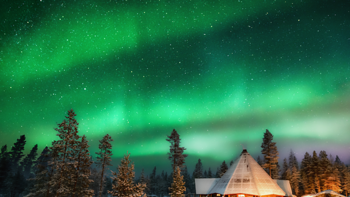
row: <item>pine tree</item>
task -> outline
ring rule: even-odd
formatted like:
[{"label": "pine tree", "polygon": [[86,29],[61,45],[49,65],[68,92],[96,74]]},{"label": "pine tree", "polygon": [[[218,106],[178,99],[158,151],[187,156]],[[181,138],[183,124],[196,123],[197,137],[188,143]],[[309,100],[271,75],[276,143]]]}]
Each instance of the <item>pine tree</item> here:
[{"label": "pine tree", "polygon": [[27,179],[30,175],[32,171],[34,163],[35,158],[36,160],[37,155],[38,145],[36,144],[32,149],[28,155],[24,158],[22,162],[20,162],[21,164],[22,169],[23,167],[24,173],[24,177]]},{"label": "pine tree", "polygon": [[100,186],[99,191],[99,197],[103,196],[102,195],[103,189],[103,180],[105,169],[108,166],[113,166],[109,163],[111,162],[111,157],[113,154],[111,153],[112,145],[109,143],[114,140],[107,134],[103,137],[103,139],[98,141],[100,142],[99,147],[99,148],[101,151],[95,153],[98,155],[96,164],[102,167],[101,174]]},{"label": "pine tree", "polygon": [[203,166],[201,162],[201,159],[198,159],[198,162],[195,167],[193,174],[194,178],[202,178],[203,176]]},{"label": "pine tree", "polygon": [[294,165],[297,169],[298,171],[299,169],[297,160],[293,151],[291,149],[289,157],[289,166],[292,171],[292,169]]},{"label": "pine tree", "polygon": [[208,178],[212,178],[213,177],[212,172],[210,167],[209,166],[208,174]]},{"label": "pine tree", "polygon": [[105,196],[109,193],[107,192],[112,190],[112,179],[109,177],[105,176],[104,184],[105,182],[103,189],[104,187],[103,191],[103,195],[105,195]]},{"label": "pine tree", "polygon": [[313,155],[311,160],[310,169],[308,173],[309,181],[310,188],[311,192],[321,192],[320,183],[320,172],[319,159],[315,151],[313,151]]},{"label": "pine tree", "polygon": [[184,150],[186,150],[186,148],[182,147],[180,147],[180,140],[181,142],[180,136],[174,128],[170,136],[167,136],[166,142],[167,141],[171,143],[170,148],[170,152],[168,153],[169,157],[168,158],[171,162],[172,164],[173,172],[175,172],[175,167],[178,166],[181,168],[179,169],[183,169],[185,161],[185,159],[188,155],[187,154],[183,154]]},{"label": "pine tree", "polygon": [[221,178],[224,174],[225,174],[228,169],[228,167],[226,163],[225,162],[224,160],[220,167],[220,174],[219,174]]},{"label": "pine tree", "polygon": [[220,175],[220,169],[221,168],[217,167],[217,172],[216,170],[215,178],[221,178]]},{"label": "pine tree", "polygon": [[277,167],[276,164],[278,161],[278,154],[279,154],[277,150],[276,143],[271,141],[273,140],[273,136],[266,128],[266,131],[264,135],[263,142],[261,146],[262,150],[262,154],[264,155],[264,161],[263,168],[268,169],[269,169],[269,174],[271,178],[272,174],[271,171]]},{"label": "pine tree", "polygon": [[79,123],[75,119],[76,114],[74,113],[73,109],[68,111],[68,116],[64,119],[62,123],[58,124],[58,128],[55,129],[59,134],[56,135],[60,138],[54,145],[53,143],[54,149],[58,150],[59,154],[56,163],[55,170],[56,170],[51,182],[53,187],[57,187],[56,193],[56,197],[59,196],[65,196],[73,193],[74,183],[74,177],[76,173],[76,169],[75,167],[77,160],[77,155],[76,150],[80,142],[78,141],[80,137],[77,133],[78,133],[78,127]]},{"label": "pine tree", "polygon": [[300,194],[299,193],[299,189],[300,175],[299,171],[298,171],[296,166],[294,165],[292,168],[290,182],[291,187],[295,194],[296,195]]},{"label": "pine tree", "polygon": [[184,185],[185,183],[183,181],[183,176],[180,174],[181,172],[180,168],[177,165],[176,169],[172,185],[171,186],[169,189],[171,191],[170,195],[172,196],[170,197],[177,197],[182,196],[182,194],[186,191],[186,187]]},{"label": "pine tree", "polygon": [[146,179],[148,178],[144,176],[144,170],[143,168],[140,176],[140,181],[138,182],[145,185],[144,193],[148,193],[150,189],[149,186],[149,180]]},{"label": "pine tree", "polygon": [[203,176],[203,178],[207,178],[208,175],[206,170],[205,169]]},{"label": "pine tree", "polygon": [[331,179],[328,178],[331,176],[332,170],[331,162],[329,160],[327,156],[326,151],[320,151],[319,158],[319,163],[320,181],[320,185],[321,191],[323,191],[330,188],[333,183]]},{"label": "pine tree", "polygon": [[48,147],[45,147],[39,157],[34,163],[35,163],[33,169],[35,176],[35,177],[30,178],[26,180],[28,180],[30,185],[31,185],[31,188],[29,188],[29,193],[25,196],[28,197],[44,197],[48,196],[47,191],[49,190],[48,185],[49,187],[48,182],[49,182],[51,177],[48,176],[50,176],[48,167],[48,163],[50,160],[50,152]]},{"label": "pine tree", "polygon": [[100,186],[99,186],[101,178],[101,173],[99,169],[95,168],[90,168],[91,170],[91,176],[90,174],[89,179],[90,179],[94,181],[90,183],[90,187],[88,187],[94,190],[94,196],[98,196],[99,194],[99,192]]},{"label": "pine tree", "polygon": [[24,155],[23,153],[24,147],[26,143],[25,138],[26,140],[25,135],[21,135],[19,140],[18,138],[16,143],[14,143],[14,147],[13,145],[10,152],[9,151],[10,157],[10,159],[12,168],[11,172],[12,174],[16,173],[19,166],[19,162]]},{"label": "pine tree", "polygon": [[27,184],[26,183],[25,177],[23,176],[22,171],[18,167],[16,174],[10,177],[10,196],[17,196],[23,192],[24,191]]},{"label": "pine tree", "polygon": [[290,180],[291,178],[291,173],[290,169],[288,165],[288,164],[286,157],[283,161],[282,175],[281,178],[283,180]]},{"label": "pine tree", "polygon": [[117,177],[113,177],[114,183],[112,187],[113,189],[112,191],[108,191],[109,194],[112,194],[112,196],[118,196],[122,197],[123,196],[134,196],[134,197],[138,196],[142,196],[144,192],[143,192],[146,185],[144,184],[139,183],[135,185],[134,186],[133,179],[135,175],[134,171],[134,164],[131,164],[131,167],[129,167],[130,162],[129,158],[130,154],[127,153],[122,160],[120,165],[118,167],[118,175],[117,173],[112,171],[112,175],[116,176]]},{"label": "pine tree", "polygon": [[234,162],[233,160],[232,160],[231,160],[230,165],[231,167]]},{"label": "pine tree", "polygon": [[191,190],[191,178],[189,172],[188,174],[187,166],[185,166],[184,173],[183,173],[185,184],[186,189],[186,193],[189,193]]},{"label": "pine tree", "polygon": [[345,197],[346,195],[347,197],[350,190],[350,171],[349,167],[347,167],[343,164],[344,165],[343,172],[342,170],[344,180],[342,185],[342,189],[345,193]]},{"label": "pine tree", "polygon": [[279,179],[280,177],[280,172],[281,172],[279,163],[277,162],[278,163],[274,163],[276,164],[276,168],[272,170],[272,179]]},{"label": "pine tree", "polygon": [[156,179],[156,166],[155,166],[150,176],[150,191],[152,195],[155,195],[158,187]]},{"label": "pine tree", "polygon": [[303,193],[306,194],[310,194],[312,190],[312,189],[309,182],[310,178],[309,179],[308,174],[311,168],[311,161],[312,159],[309,153],[307,152],[306,152],[303,159],[301,163],[301,168],[300,172],[301,180],[303,188]]},{"label": "pine tree", "polygon": [[92,196],[94,192],[93,190],[89,188],[90,183],[94,181],[93,180],[88,178],[91,173],[90,168],[93,162],[91,160],[90,154],[88,149],[89,147],[88,142],[85,135],[83,135],[82,140],[78,145],[78,147],[76,151],[77,159],[76,157],[76,162],[74,166],[76,170],[75,175],[74,173],[72,177],[74,181],[73,183],[72,196],[72,197],[77,196]]},{"label": "pine tree", "polygon": [[11,175],[10,171],[11,171],[10,155],[9,154],[7,151],[7,145],[4,145],[1,149],[0,167],[0,193],[4,194],[8,187],[6,183],[6,181]]}]

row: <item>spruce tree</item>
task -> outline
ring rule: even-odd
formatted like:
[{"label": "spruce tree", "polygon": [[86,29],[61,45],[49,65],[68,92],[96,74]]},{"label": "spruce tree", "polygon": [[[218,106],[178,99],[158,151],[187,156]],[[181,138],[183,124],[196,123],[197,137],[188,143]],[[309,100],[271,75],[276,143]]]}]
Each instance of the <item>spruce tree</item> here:
[{"label": "spruce tree", "polygon": [[186,193],[189,193],[191,190],[191,178],[189,172],[188,174],[187,166],[185,166],[184,173],[183,173],[186,190]]},{"label": "spruce tree", "polygon": [[311,193],[316,192],[316,193],[321,192],[320,183],[320,168],[319,159],[316,152],[314,151],[313,150],[313,155],[311,160],[310,169],[308,173],[309,181],[309,182]]},{"label": "spruce tree", "polygon": [[193,174],[194,178],[202,178],[203,176],[203,166],[201,160],[202,159],[198,159],[198,161],[195,167]]},{"label": "spruce tree", "polygon": [[212,172],[210,167],[209,166],[208,174],[208,178],[212,178],[213,177]]},{"label": "spruce tree", "polygon": [[77,161],[77,157],[76,150],[80,142],[78,141],[80,137],[77,133],[78,133],[78,127],[79,123],[75,119],[76,114],[74,113],[73,109],[68,111],[68,116],[64,119],[62,123],[58,124],[58,128],[54,128],[59,134],[56,135],[61,139],[57,141],[53,145],[55,150],[56,148],[59,153],[56,161],[55,172],[51,182],[53,187],[57,187],[56,193],[55,197],[69,195],[73,193],[74,182],[74,178],[76,171],[75,166]]},{"label": "spruce tree", "polygon": [[74,173],[72,177],[73,179],[73,188],[72,197],[79,196],[92,196],[94,192],[93,190],[89,188],[90,183],[94,181],[93,180],[88,178],[91,173],[90,168],[93,162],[91,160],[90,154],[88,149],[89,147],[88,142],[85,135],[82,136],[82,141],[78,144],[78,148],[75,150],[77,155],[76,162],[74,166],[76,170],[75,175]]},{"label": "spruce tree", "polygon": [[288,165],[287,159],[285,158],[284,157],[283,163],[282,174],[281,179],[284,180],[290,180],[291,178],[291,173],[290,169]]},{"label": "spruce tree", "polygon": [[22,173],[22,171],[18,167],[16,174],[10,177],[10,189],[9,187],[10,192],[10,196],[19,196],[25,189],[27,184],[25,178]]},{"label": "spruce tree", "polygon": [[25,135],[22,135],[12,147],[10,153],[9,151],[11,164],[12,169],[11,172],[12,174],[16,173],[19,166],[19,162],[24,155],[23,153],[24,147],[26,143],[25,138],[26,140]]},{"label": "spruce tree", "polygon": [[152,195],[155,195],[157,190],[158,185],[156,179],[156,166],[155,166],[150,176],[150,191]]},{"label": "spruce tree", "polygon": [[329,177],[331,176],[332,170],[331,162],[329,160],[327,156],[326,151],[320,151],[319,156],[319,165],[320,177],[319,182],[320,180],[320,185],[321,191],[328,190],[326,189],[331,189],[330,187],[332,186],[333,182]]},{"label": "spruce tree", "polygon": [[91,175],[89,177],[93,182],[90,183],[90,187],[88,187],[94,190],[94,196],[98,196],[99,195],[99,191],[100,187],[99,186],[101,178],[101,174],[100,169],[98,169],[95,167],[89,169],[91,169]]},{"label": "spruce tree", "polygon": [[216,170],[215,178],[220,178],[220,169],[221,168],[217,167],[217,172]]},{"label": "spruce tree", "polygon": [[8,179],[11,175],[10,171],[11,171],[10,155],[9,154],[7,151],[7,145],[4,145],[1,149],[0,167],[0,193],[4,194],[7,189],[8,189],[8,185],[6,184],[6,180],[8,180]]},{"label": "spruce tree", "polygon": [[127,153],[121,161],[121,163],[118,167],[118,175],[117,173],[112,171],[112,175],[114,175],[113,180],[115,181],[112,187],[113,191],[108,191],[109,194],[112,194],[112,196],[120,196],[120,197],[124,196],[128,196],[132,197],[141,196],[144,194],[144,189],[146,186],[145,184],[137,183],[139,184],[135,185],[134,186],[133,179],[135,175],[134,170],[134,164],[133,164],[129,167],[130,162],[129,158],[130,154]]},{"label": "spruce tree", "polygon": [[186,150],[186,148],[182,147],[180,147],[180,140],[181,142],[180,136],[174,128],[170,136],[167,136],[166,142],[167,141],[171,143],[170,148],[170,152],[168,153],[169,157],[168,158],[171,162],[173,170],[174,173],[175,171],[175,167],[178,166],[181,168],[179,169],[183,169],[185,161],[185,159],[188,155],[187,154],[183,154],[184,150]]},{"label": "spruce tree", "polygon": [[35,160],[37,156],[38,145],[36,144],[32,149],[28,155],[24,158],[22,162],[20,162],[24,172],[24,177],[27,179],[30,175],[32,171]]},{"label": "spruce tree", "polygon": [[168,189],[171,191],[170,196],[173,197],[181,197],[184,192],[186,191],[186,187],[184,185],[185,183],[183,181],[183,176],[180,174],[181,172],[180,168],[177,165],[176,169],[173,182],[170,188]]},{"label": "spruce tree", "polygon": [[231,167],[234,162],[233,160],[232,160],[231,160],[230,165]]},{"label": "spruce tree", "polygon": [[203,178],[207,178],[208,175],[206,170],[205,169],[203,176]]},{"label": "spruce tree", "polygon": [[140,181],[138,182],[145,185],[144,193],[149,193],[150,191],[150,181],[147,176],[146,178],[144,175],[144,170],[143,168],[140,176]]},{"label": "spruce tree", "polygon": [[45,147],[39,157],[35,162],[33,169],[35,176],[35,177],[30,178],[26,180],[28,180],[30,185],[31,185],[31,188],[29,188],[29,191],[26,197],[44,197],[48,196],[46,192],[50,189],[48,188],[48,184],[50,180],[49,174],[48,163],[50,160],[50,154],[51,154],[48,147]]},{"label": "spruce tree", "polygon": [[299,185],[300,179],[300,175],[299,171],[298,171],[296,166],[294,165],[292,168],[290,180],[290,183],[291,187],[295,194],[296,195],[298,196],[299,192]]},{"label": "spruce tree", "polygon": [[298,171],[299,169],[297,160],[293,151],[291,149],[289,157],[289,166],[292,171],[292,169],[294,165],[297,169]]},{"label": "spruce tree", "polygon": [[268,169],[270,177],[272,176],[272,172],[271,171],[277,167],[276,163],[278,162],[278,154],[279,154],[277,150],[276,143],[271,141],[273,140],[273,136],[266,128],[266,132],[264,134],[263,142],[261,146],[262,150],[262,154],[264,155],[264,161],[263,168]]},{"label": "spruce tree", "polygon": [[221,178],[223,176],[228,169],[228,167],[226,163],[225,162],[224,160],[220,167],[220,174],[219,174]]},{"label": "spruce tree", "polygon": [[306,152],[303,159],[301,163],[301,168],[300,172],[301,180],[303,188],[303,193],[306,194],[310,194],[312,190],[312,189],[309,183],[310,178],[309,178],[308,174],[311,168],[311,161],[312,159],[309,153],[307,152]]},{"label": "spruce tree", "polygon": [[111,153],[112,145],[109,143],[114,140],[107,134],[103,137],[103,139],[98,141],[100,142],[99,146],[100,152],[96,152],[97,156],[98,155],[96,164],[100,167],[102,167],[100,181],[99,187],[100,185],[99,192],[99,197],[103,196],[102,195],[103,189],[103,181],[104,173],[108,165],[109,166],[113,166],[109,163],[111,162],[111,157],[113,154]]},{"label": "spruce tree", "polygon": [[348,196],[350,189],[350,171],[349,167],[347,167],[343,164],[344,165],[343,172],[342,170],[344,180],[342,185],[342,189],[345,193],[345,196]]},{"label": "spruce tree", "polygon": [[272,170],[272,179],[279,179],[280,177],[280,172],[281,172],[279,163],[277,161],[276,166],[276,168]]},{"label": "spruce tree", "polygon": [[104,184],[105,182],[103,189],[104,187],[103,191],[103,195],[105,195],[105,196],[109,193],[107,192],[112,190],[112,179],[109,177],[105,176]]}]

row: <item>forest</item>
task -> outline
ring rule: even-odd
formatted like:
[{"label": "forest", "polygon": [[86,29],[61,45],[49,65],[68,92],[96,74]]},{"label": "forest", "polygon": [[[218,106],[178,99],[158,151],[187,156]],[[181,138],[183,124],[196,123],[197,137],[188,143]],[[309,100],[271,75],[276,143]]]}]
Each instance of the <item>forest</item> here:
[{"label": "forest", "polygon": [[[0,196],[21,197],[77,196],[139,196],[143,195],[172,196],[179,194],[195,194],[195,178],[220,178],[234,162],[233,159],[228,165],[225,160],[215,170],[215,174],[210,168],[204,169],[200,158],[196,164],[194,171],[189,173],[184,159],[189,155],[184,154],[185,148],[180,146],[180,136],[175,129],[166,139],[170,144],[168,156],[170,172],[157,172],[156,165],[151,173],[145,176],[144,169],[139,177],[135,179],[134,166],[129,158],[130,154],[125,154],[116,172],[112,172],[112,176],[106,176],[106,167],[111,165],[112,147],[110,143],[113,139],[107,133],[99,142],[100,152],[95,152],[97,156],[95,162],[90,155],[88,141],[85,136],[78,136],[78,123],[74,117],[76,116],[73,110],[69,110],[68,115],[56,129],[59,140],[52,142],[52,146],[44,148],[38,156],[38,145],[35,145],[27,155],[23,153],[26,142],[26,136],[22,134],[9,151],[7,145],[2,145],[0,156]],[[326,151],[321,151],[318,155],[315,150],[311,155],[307,151],[300,163],[291,150],[289,158],[284,158],[281,166],[278,162],[279,155],[276,143],[272,141],[274,136],[266,129],[262,140],[261,149],[262,157],[258,156],[256,160],[273,179],[289,180],[294,195],[301,196],[305,194],[313,194],[330,189],[347,196],[350,189],[350,168],[341,161],[338,156],[327,155]]]}]

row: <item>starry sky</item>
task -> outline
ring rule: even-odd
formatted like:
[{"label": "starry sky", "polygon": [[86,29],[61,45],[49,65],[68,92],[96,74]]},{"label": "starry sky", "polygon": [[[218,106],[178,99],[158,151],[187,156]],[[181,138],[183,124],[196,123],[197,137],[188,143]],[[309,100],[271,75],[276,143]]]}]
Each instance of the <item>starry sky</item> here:
[{"label": "starry sky", "polygon": [[173,129],[177,130],[188,155],[186,163],[191,174],[198,159],[202,160],[205,169],[212,167],[214,173],[223,160],[230,161],[236,158],[244,146],[255,159],[260,154],[263,135],[267,128],[272,133],[280,154],[280,162],[293,150],[300,161],[306,152],[326,150],[328,154],[338,155],[342,161],[349,163],[350,139],[350,74],[350,2],[345,0],[180,0],[176,1],[158,0],[87,0],[83,1],[53,0],[4,0],[0,9],[0,145],[12,145],[20,135],[26,134],[27,141],[25,154],[37,143],[40,152],[54,140],[58,139],[54,130],[71,108],[76,112],[80,135],[86,135],[92,153],[98,151],[99,140],[108,133],[113,137],[113,166],[109,168],[115,171],[125,153],[129,151],[131,160],[135,162],[136,174],[143,168],[149,174],[155,165],[158,173],[162,170],[170,172],[171,168],[167,155],[170,143],[165,140]]}]

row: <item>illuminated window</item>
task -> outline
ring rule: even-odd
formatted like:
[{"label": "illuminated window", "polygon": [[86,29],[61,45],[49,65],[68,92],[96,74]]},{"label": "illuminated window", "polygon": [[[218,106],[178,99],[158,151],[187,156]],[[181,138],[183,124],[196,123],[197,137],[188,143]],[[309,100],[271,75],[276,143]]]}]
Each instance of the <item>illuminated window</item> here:
[{"label": "illuminated window", "polygon": [[220,194],[217,194],[217,196],[220,196]]},{"label": "illuminated window", "polygon": [[245,197],[245,195],[241,194],[239,195],[237,196],[239,197]]}]

